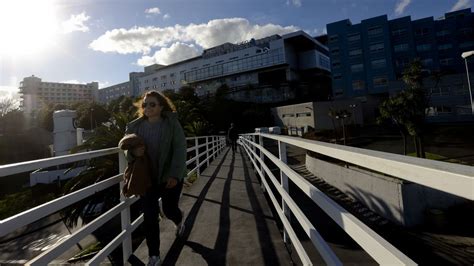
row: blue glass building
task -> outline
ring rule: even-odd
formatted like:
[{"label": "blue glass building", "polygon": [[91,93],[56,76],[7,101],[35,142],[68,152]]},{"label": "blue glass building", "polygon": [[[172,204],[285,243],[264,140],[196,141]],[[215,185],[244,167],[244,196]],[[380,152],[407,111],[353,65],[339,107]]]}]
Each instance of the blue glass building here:
[{"label": "blue glass building", "polygon": [[[444,76],[442,82],[436,85],[427,81],[425,85],[430,96],[430,107],[427,111],[428,117],[444,116],[444,120],[463,114],[470,114],[470,106],[464,61],[461,57],[461,52],[474,50],[474,17],[470,8],[458,11],[446,13],[444,17],[437,19],[430,17],[411,21],[411,16],[388,20],[386,15],[363,20],[358,24],[352,24],[349,19],[327,24],[328,38],[328,47],[330,51],[333,95],[335,99],[342,98],[364,98],[369,97],[382,99],[403,88],[403,84],[400,80],[403,70],[415,57],[420,59],[426,72],[430,73],[441,72]],[[471,57],[470,62],[474,62]]]}]

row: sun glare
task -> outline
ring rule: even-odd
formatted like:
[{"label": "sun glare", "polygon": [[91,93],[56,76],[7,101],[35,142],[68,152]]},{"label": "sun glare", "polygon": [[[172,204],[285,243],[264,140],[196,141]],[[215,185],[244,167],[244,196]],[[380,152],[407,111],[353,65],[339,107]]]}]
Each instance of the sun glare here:
[{"label": "sun glare", "polygon": [[54,43],[57,32],[57,25],[56,16],[52,0],[0,0],[0,34],[1,38],[0,45],[0,55],[4,55],[17,56],[38,54]]}]

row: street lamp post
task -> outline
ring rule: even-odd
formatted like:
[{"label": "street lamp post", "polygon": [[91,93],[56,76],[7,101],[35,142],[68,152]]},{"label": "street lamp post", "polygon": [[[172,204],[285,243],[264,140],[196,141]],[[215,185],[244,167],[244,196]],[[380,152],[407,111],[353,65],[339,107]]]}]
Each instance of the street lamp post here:
[{"label": "street lamp post", "polygon": [[469,57],[473,55],[474,55],[474,50],[471,51],[463,52],[461,56],[464,58],[465,62],[467,78],[468,85],[469,91],[470,100],[471,104],[471,113],[474,114],[474,106],[473,101],[471,88],[469,74],[467,59]]},{"label": "street lamp post", "polygon": [[92,121],[93,117],[92,119],[93,116],[93,112],[94,110],[92,107],[90,110],[90,128],[91,132],[93,129],[93,125]]}]

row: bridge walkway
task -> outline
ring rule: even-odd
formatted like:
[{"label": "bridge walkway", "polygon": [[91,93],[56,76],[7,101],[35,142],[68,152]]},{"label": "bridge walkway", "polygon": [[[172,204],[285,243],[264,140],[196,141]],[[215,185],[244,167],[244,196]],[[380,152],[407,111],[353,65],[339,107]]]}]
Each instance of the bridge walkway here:
[{"label": "bridge walkway", "polygon": [[[184,187],[180,205],[185,212],[186,217],[184,234],[181,240],[174,237],[174,224],[169,220],[165,219],[161,221],[161,254],[163,265],[292,265],[291,257],[283,241],[282,235],[277,226],[276,220],[261,190],[260,185],[250,163],[243,155],[241,150],[234,154],[231,150],[226,150],[219,155],[190,187]],[[146,241],[143,241],[133,254],[146,264],[148,258]]]}]

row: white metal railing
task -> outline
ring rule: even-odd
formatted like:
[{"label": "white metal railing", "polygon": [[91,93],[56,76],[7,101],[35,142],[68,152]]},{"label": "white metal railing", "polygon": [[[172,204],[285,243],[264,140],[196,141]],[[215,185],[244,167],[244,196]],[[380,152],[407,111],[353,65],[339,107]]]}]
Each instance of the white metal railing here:
[{"label": "white metal railing", "polygon": [[[307,218],[288,193],[288,177],[315,203],[324,211],[375,260],[380,264],[412,265],[416,263],[343,208],[297,173],[286,164],[286,145],[288,144],[366,168],[453,194],[474,201],[474,168],[470,166],[460,165],[411,157],[315,141],[293,137],[256,133],[241,135],[240,142],[251,160],[262,181],[263,186],[268,193],[284,225],[284,242],[290,239],[304,265],[312,265],[307,253],[296,236],[288,218],[290,210],[310,239],[327,264],[336,265],[341,265],[341,262]],[[278,144],[279,159],[263,147],[263,138],[275,140]],[[264,162],[265,157],[274,163],[280,169],[280,181],[276,178]],[[281,208],[269,186],[268,180],[272,183],[282,198]]]},{"label": "white metal railing", "polygon": [[[0,221],[0,238],[24,226],[32,223],[59,211],[98,192],[120,183],[122,188],[123,172],[127,164],[124,154],[117,147],[101,150],[19,163],[0,166],[0,178],[4,178],[10,175],[58,165],[80,161],[108,155],[118,154],[119,160],[119,166],[120,174],[51,201]],[[45,265],[62,254],[76,244],[86,236],[120,213],[122,228],[118,236],[109,243],[90,260],[85,264],[90,265],[98,265],[117,247],[122,243],[123,261],[127,261],[132,252],[131,233],[143,222],[143,214],[134,221],[130,222],[130,206],[137,201],[137,197],[126,198],[121,194],[120,203],[100,216],[34,258],[28,261],[27,265]],[[201,137],[186,138],[188,142],[193,142],[193,146],[186,150],[193,157],[186,162],[187,166],[194,163],[195,167],[188,172],[188,177],[195,172],[200,176],[200,167],[204,164],[209,164],[225,147],[225,136],[205,136]],[[198,152],[205,147],[204,152]],[[199,144],[200,141],[205,143]]]}]

